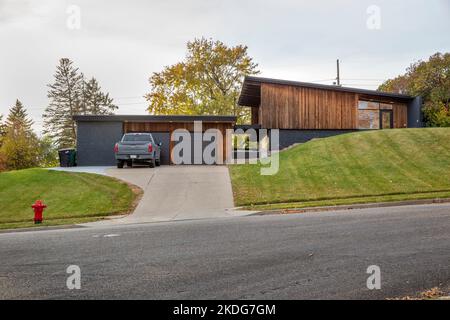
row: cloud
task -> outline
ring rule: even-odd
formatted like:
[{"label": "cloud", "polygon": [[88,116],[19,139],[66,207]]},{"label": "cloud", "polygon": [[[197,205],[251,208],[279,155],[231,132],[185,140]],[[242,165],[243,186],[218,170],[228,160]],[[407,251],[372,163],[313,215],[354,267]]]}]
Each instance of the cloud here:
[{"label": "cloud", "polygon": [[[51,81],[59,57],[70,57],[87,76],[95,76],[103,88],[114,97],[135,97],[131,99],[116,98],[121,113],[144,113],[146,104],[141,96],[148,91],[148,78],[152,72],[158,71],[166,65],[175,63],[184,58],[186,42],[196,37],[206,36],[221,40],[230,45],[243,44],[248,45],[250,55],[259,63],[262,75],[303,81],[334,78],[335,74],[335,58],[342,60],[342,76],[349,78],[388,78],[400,73],[414,60],[422,59],[437,51],[449,51],[448,34],[450,27],[449,1],[426,1],[422,0],[402,1],[377,0],[375,4],[381,8],[381,29],[377,31],[366,29],[367,7],[375,2],[371,0],[312,1],[300,0],[195,0],[135,1],[79,0],[56,1],[52,0],[0,0],[0,40],[5,44],[0,52],[0,113],[5,113],[16,98],[20,98],[29,109],[38,126],[44,108],[48,102],[46,85]],[[81,11],[81,30],[67,29],[68,5],[78,5]],[[373,83],[361,83],[363,87],[374,88]]]}]

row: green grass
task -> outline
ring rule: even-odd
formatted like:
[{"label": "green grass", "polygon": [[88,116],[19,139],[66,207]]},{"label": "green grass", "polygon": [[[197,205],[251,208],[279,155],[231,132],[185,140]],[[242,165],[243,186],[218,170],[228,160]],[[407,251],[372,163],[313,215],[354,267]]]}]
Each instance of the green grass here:
[{"label": "green grass", "polygon": [[425,128],[421,129],[399,129],[350,133],[333,137],[311,141],[280,153],[280,171],[274,176],[261,176],[260,171],[261,165],[233,165],[229,166],[232,181],[235,204],[239,206],[254,207],[265,209],[288,208],[387,201],[422,199],[450,196],[450,128]]},{"label": "green grass", "polygon": [[44,212],[44,225],[53,225],[68,224],[98,220],[110,215],[114,215],[129,212],[137,195],[137,191],[130,188],[127,184],[115,179],[99,175],[83,173],[71,173],[40,169],[23,170],[0,173],[0,229],[33,226],[33,211],[30,206],[38,199],[42,200],[48,206]]},{"label": "green grass", "polygon": [[341,206],[370,203],[391,202],[411,200],[441,199],[450,199],[450,191],[446,191],[444,192],[412,193],[410,194],[385,195],[377,196],[368,196],[349,198],[342,198],[323,200],[296,202],[278,203],[246,206],[244,206],[244,209],[251,210],[278,210],[303,209],[315,207]]}]

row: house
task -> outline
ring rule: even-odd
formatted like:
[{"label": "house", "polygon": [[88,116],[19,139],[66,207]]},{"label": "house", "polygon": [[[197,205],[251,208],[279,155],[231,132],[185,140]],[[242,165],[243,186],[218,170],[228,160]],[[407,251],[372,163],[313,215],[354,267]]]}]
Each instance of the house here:
[{"label": "house", "polygon": [[[183,115],[179,116],[173,115],[77,115],[72,118],[76,121],[77,129],[77,164],[80,166],[111,166],[116,164],[113,150],[116,142],[120,141],[124,133],[135,132],[151,132],[154,138],[157,143],[161,142],[161,164],[172,164],[171,153],[177,142],[171,139],[172,133],[178,129],[185,129],[191,134],[192,148],[197,144],[204,150],[210,143],[203,141],[198,141],[198,136],[194,135],[194,123],[201,120],[201,126],[200,130],[203,132],[209,129],[218,129],[224,138],[214,142],[218,151],[216,155],[217,159],[221,157],[225,159],[227,152],[226,147],[232,144],[227,142],[226,129],[233,129],[236,122],[236,117],[232,116],[191,116]],[[202,160],[195,159],[196,154],[191,152],[191,164],[201,164]]]},{"label": "house", "polygon": [[239,101],[239,106],[252,107],[251,128],[279,129],[280,141],[280,150],[295,143],[305,142],[313,138],[330,136],[360,130],[372,130],[394,128],[409,128],[422,127],[421,106],[421,98],[406,95],[330,85],[272,79],[257,77],[245,77]]},{"label": "house", "polygon": [[[161,164],[172,164],[171,153],[178,142],[172,140],[172,133],[178,129],[185,129],[191,134],[192,146],[201,146],[201,152],[210,144],[198,138],[194,133],[194,124],[200,120],[202,124],[201,132],[211,129],[218,129],[223,137],[215,142],[219,152],[214,156],[218,159],[225,160],[231,149],[231,138],[226,134],[228,129],[279,129],[279,148],[282,149],[296,143],[305,142],[314,138],[326,137],[358,130],[372,130],[394,128],[421,127],[421,98],[400,94],[387,93],[369,90],[255,77],[245,77],[238,105],[251,108],[251,125],[236,125],[236,116],[138,115],[80,115],[74,116],[77,126],[77,161],[79,166],[115,165],[115,160],[113,150],[114,144],[119,141],[124,133],[133,132],[151,132],[157,142],[162,142]],[[202,160],[195,159],[197,153],[191,152],[191,164],[203,164]]]}]

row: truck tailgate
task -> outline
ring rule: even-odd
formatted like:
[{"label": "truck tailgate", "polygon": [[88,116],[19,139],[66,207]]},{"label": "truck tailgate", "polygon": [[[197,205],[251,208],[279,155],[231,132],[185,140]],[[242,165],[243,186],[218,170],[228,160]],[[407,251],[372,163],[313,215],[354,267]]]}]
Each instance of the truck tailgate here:
[{"label": "truck tailgate", "polygon": [[148,143],[125,142],[121,142],[118,146],[118,154],[138,155],[141,154],[148,154]]}]

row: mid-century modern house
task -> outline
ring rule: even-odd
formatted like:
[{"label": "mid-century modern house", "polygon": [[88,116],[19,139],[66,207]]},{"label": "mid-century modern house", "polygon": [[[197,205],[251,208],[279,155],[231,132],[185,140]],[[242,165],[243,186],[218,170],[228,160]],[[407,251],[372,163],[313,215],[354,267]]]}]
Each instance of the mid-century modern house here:
[{"label": "mid-century modern house", "polygon": [[254,77],[245,77],[238,105],[252,108],[252,126],[256,128],[280,129],[280,149],[285,148],[295,143],[304,142],[316,137],[325,137],[358,130],[398,128],[413,128],[422,126],[421,113],[421,98],[406,95],[337,86]]},{"label": "mid-century modern house", "polygon": [[[124,133],[133,132],[151,132],[155,140],[162,143],[162,164],[172,164],[170,153],[176,144],[171,138],[175,129],[185,129],[192,134],[194,130],[194,121],[202,121],[202,131],[209,129],[217,129],[225,136],[219,142],[217,158],[225,157],[231,144],[225,133],[227,129],[240,128],[248,128],[279,129],[280,137],[279,145],[280,149],[315,138],[325,137],[360,130],[370,130],[394,128],[421,127],[421,97],[336,86],[253,77],[245,77],[238,105],[251,108],[251,125],[243,126],[236,126],[236,116],[191,116],[181,115],[177,116],[133,115],[102,115],[98,116],[86,115],[73,116],[77,126],[77,157],[79,166],[115,165],[113,149],[115,143],[120,140]],[[202,143],[204,149],[207,144]]]}]

